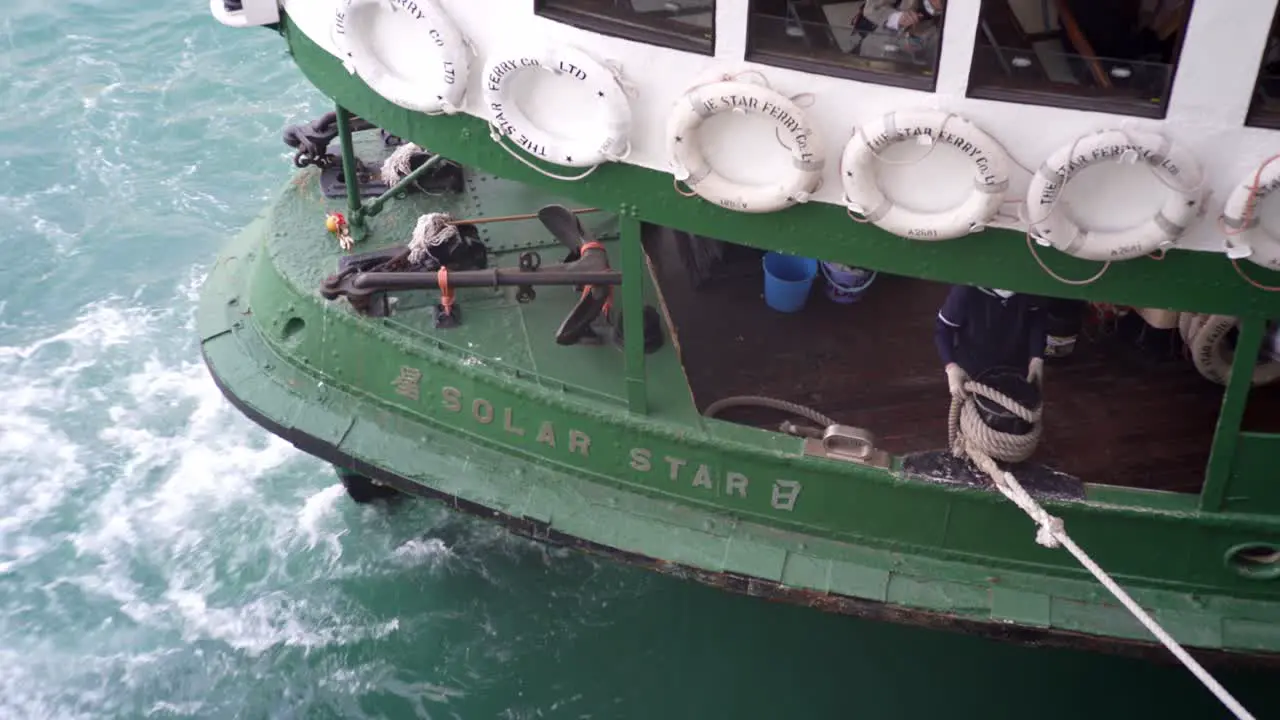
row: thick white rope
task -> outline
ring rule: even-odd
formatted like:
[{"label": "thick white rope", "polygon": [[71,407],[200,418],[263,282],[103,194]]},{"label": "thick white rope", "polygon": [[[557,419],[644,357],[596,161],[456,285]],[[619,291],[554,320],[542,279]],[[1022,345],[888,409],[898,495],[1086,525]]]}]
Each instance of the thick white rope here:
[{"label": "thick white rope", "polygon": [[411,142],[406,142],[398,147],[382,164],[380,175],[383,183],[391,188],[411,172],[410,161],[412,155],[424,151],[421,147]]},{"label": "thick white rope", "polygon": [[[999,468],[995,459],[1015,462],[1028,458],[1039,439],[1039,411],[1031,411],[1001,393],[979,383],[969,381],[964,384],[964,395],[953,396],[949,418],[949,430],[953,454],[970,458],[978,467],[989,475],[998,490],[1027,514],[1038,525],[1036,543],[1049,548],[1064,547],[1114,596],[1225,706],[1240,720],[1255,720],[1253,716],[1079,546],[1069,536],[1061,519],[1050,514],[1021,486],[1012,474]],[[974,395],[983,395],[996,401],[1023,419],[1033,423],[1035,430],[1026,436],[1016,436],[994,431],[982,422],[975,405]]]},{"label": "thick white rope", "polygon": [[419,217],[408,245],[409,253],[407,260],[414,265],[420,264],[428,257],[439,260],[432,252],[433,248],[437,248],[458,235],[457,227],[449,223],[454,219],[447,213],[429,213]]}]

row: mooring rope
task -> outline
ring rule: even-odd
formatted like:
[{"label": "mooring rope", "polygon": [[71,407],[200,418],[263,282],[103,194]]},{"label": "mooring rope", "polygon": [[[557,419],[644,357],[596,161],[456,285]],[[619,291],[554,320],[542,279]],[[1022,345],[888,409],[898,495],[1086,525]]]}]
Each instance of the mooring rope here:
[{"label": "mooring rope", "polygon": [[419,146],[411,142],[407,142],[397,147],[382,165],[380,174],[383,183],[389,187],[394,186],[411,172],[410,161],[412,156],[423,151]]},{"label": "mooring rope", "polygon": [[428,256],[441,263],[440,258],[435,255],[432,250],[441,246],[459,234],[457,227],[451,223],[452,217],[446,213],[429,213],[419,217],[408,245],[409,253],[407,259],[411,265],[420,265]]},{"label": "mooring rope", "polygon": [[[980,383],[966,381],[960,394],[953,395],[949,416],[949,435],[952,452],[958,457],[967,457],[990,477],[998,490],[1027,514],[1038,526],[1036,543],[1049,548],[1064,547],[1209,690],[1240,720],[1255,720],[1253,716],[1135,601],[1069,536],[1061,519],[1050,514],[1024,489],[1012,474],[999,468],[996,461],[1017,462],[1029,457],[1038,443],[1041,425],[1039,409],[1032,411],[1002,393]],[[1033,425],[1033,430],[1025,436],[1011,435],[993,430],[983,422],[977,410],[975,396],[986,396]]]},{"label": "mooring rope", "polygon": [[715,401],[702,412],[706,417],[716,417],[722,410],[734,407],[763,407],[790,413],[812,421],[823,428],[839,424],[834,419],[808,407],[782,400],[763,396],[732,396]]}]

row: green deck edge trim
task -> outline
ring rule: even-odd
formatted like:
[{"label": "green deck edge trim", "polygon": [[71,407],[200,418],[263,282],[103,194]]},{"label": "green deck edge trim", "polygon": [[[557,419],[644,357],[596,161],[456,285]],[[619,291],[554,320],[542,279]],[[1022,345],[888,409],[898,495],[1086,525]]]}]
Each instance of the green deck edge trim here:
[{"label": "green deck edge trim", "polygon": [[[1182,311],[1280,318],[1280,293],[1266,293],[1249,285],[1237,275],[1229,259],[1220,253],[1172,250],[1160,261],[1145,258],[1114,263],[1104,276],[1087,286],[1064,285],[1045,274],[1028,251],[1024,233],[991,229],[960,239],[935,243],[902,239],[868,224],[853,223],[842,207],[821,203],[805,204],[767,215],[732,212],[700,199],[680,197],[673,189],[671,174],[613,162],[600,166],[589,178],[571,183],[554,180],[528,168],[490,140],[486,121],[466,115],[428,116],[396,106],[376,94],[286,17],[283,32],[294,60],[308,80],[323,93],[378,126],[466,165],[536,186],[552,187],[594,207],[631,207],[640,219],[691,233],[770,250],[781,250],[936,281],[1003,287],[1022,292]],[[1099,264],[1073,258],[1048,247],[1036,251],[1059,275],[1085,278],[1096,272]],[[1280,284],[1280,273],[1249,265],[1246,270],[1261,283]],[[832,148],[846,138],[829,138]]]},{"label": "green deck edge trim", "polygon": [[[516,517],[537,518],[564,533],[621,550],[709,571],[750,575],[823,594],[834,593],[967,620],[1147,641],[1146,631],[1092,581],[1047,577],[1033,572],[994,571],[985,565],[924,557],[791,533],[695,509],[681,503],[626,492],[537,463],[528,463],[385,410],[313,378],[272,349],[246,306],[253,267],[272,264],[261,251],[267,224],[260,217],[224,249],[202,289],[197,318],[204,356],[212,373],[233,396],[275,422],[331,444],[352,457],[468,501],[477,502]],[[1131,593],[1181,642],[1196,648],[1272,652],[1280,651],[1280,612],[1274,602],[1131,587]]]}]

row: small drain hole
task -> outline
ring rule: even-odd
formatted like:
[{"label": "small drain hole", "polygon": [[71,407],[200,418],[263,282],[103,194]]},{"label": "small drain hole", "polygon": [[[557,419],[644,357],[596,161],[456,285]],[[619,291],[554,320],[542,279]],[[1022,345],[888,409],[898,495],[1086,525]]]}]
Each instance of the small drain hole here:
[{"label": "small drain hole", "polygon": [[281,337],[287,341],[296,341],[305,328],[305,322],[302,318],[294,316],[288,319],[284,325],[281,332]]}]

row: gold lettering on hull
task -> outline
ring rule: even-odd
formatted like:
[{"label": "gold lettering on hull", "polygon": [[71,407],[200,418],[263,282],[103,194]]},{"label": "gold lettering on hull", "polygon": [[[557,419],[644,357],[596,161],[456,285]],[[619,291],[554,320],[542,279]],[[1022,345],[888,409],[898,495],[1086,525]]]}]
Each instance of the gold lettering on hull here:
[{"label": "gold lettering on hull", "polygon": [[400,366],[398,376],[391,382],[397,394],[415,401],[420,400],[420,383],[423,377],[423,373],[418,369],[406,366]]},{"label": "gold lettering on hull", "polygon": [[[474,422],[480,425],[493,425],[500,413],[503,432],[515,437],[526,437],[526,428],[538,427],[533,442],[570,454],[590,457],[592,440],[587,433],[572,427],[562,433],[551,420],[520,422],[516,408],[498,406],[486,399],[478,397],[467,400],[460,389],[446,385],[440,392],[440,407],[445,411],[466,417],[465,408]],[[747,499],[752,483],[747,474],[725,469],[717,470],[714,465],[669,455],[656,456],[649,448],[634,447],[629,450],[628,468],[636,474],[665,476],[667,481],[727,498]],[[801,482],[776,477],[768,490],[769,505],[776,511],[793,512],[802,490]],[[401,385],[410,385],[413,374],[402,373],[396,382],[398,390]]]},{"label": "gold lettering on hull", "polygon": [[[666,475],[669,481],[683,483],[727,497],[747,498],[750,481],[748,475],[735,471],[727,471],[718,476],[710,465],[703,463],[692,465],[685,459],[672,456],[662,456],[659,463],[665,469],[658,471]],[[787,479],[775,479],[770,492],[770,504],[773,509],[790,512],[794,509],[802,488],[801,483]],[[631,448],[629,455],[629,468],[637,473],[648,474],[654,471],[654,453],[646,448]],[[691,472],[685,468],[693,468]]]},{"label": "gold lettering on hull", "polygon": [[[534,441],[552,448],[564,448],[566,452],[590,458],[591,439],[589,435],[581,430],[570,428],[564,435],[560,435],[552,421],[541,421]],[[483,425],[492,425],[501,411],[503,431],[517,437],[524,437],[526,428],[518,422],[515,408],[507,407],[497,407],[490,401],[484,398],[478,397],[471,400],[468,407],[472,418],[476,423]],[[446,412],[462,414],[464,406],[463,392],[456,387],[446,386],[441,389],[441,406]]]},{"label": "gold lettering on hull", "polygon": [[472,414],[476,421],[482,424],[490,424],[494,418],[494,409],[491,403],[482,399],[475,399],[472,404]]},{"label": "gold lettering on hull", "polygon": [[515,427],[513,424],[513,410],[507,407],[504,411],[504,430],[516,436],[523,436],[525,432],[522,427]]},{"label": "gold lettering on hull", "polygon": [[550,421],[544,421],[541,425],[537,438],[537,442],[546,444],[552,448],[556,447],[554,428]]}]

